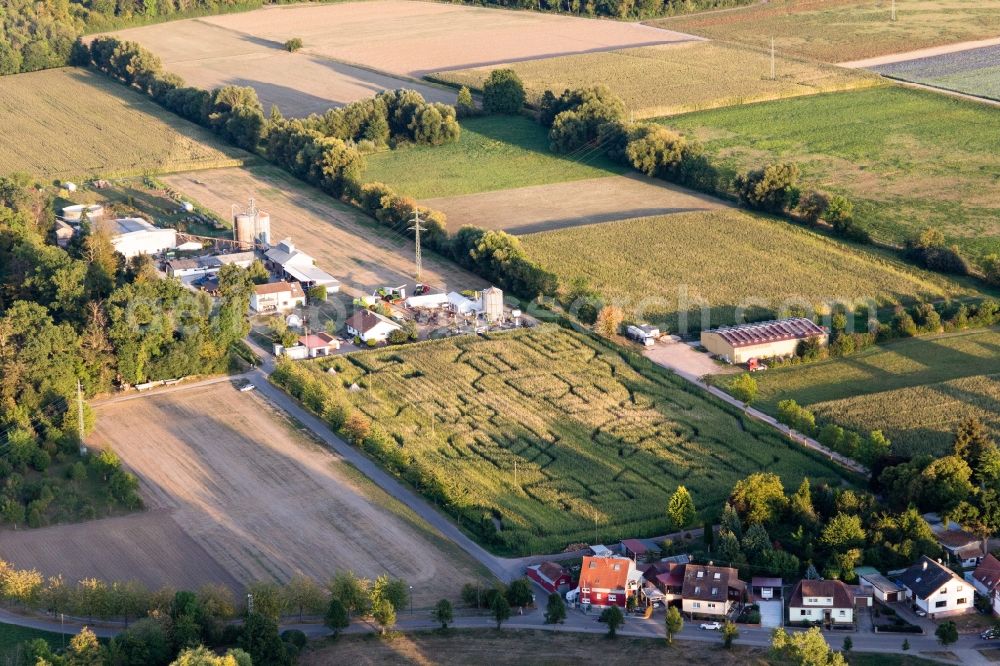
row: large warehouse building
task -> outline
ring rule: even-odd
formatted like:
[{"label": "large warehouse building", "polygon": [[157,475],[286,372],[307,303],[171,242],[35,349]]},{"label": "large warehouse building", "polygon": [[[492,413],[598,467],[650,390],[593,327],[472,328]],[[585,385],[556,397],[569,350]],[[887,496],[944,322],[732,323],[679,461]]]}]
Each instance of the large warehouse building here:
[{"label": "large warehouse building", "polygon": [[818,338],[821,344],[826,345],[829,337],[826,330],[808,318],[794,318],[782,320],[770,321],[720,328],[701,332],[701,344],[712,354],[727,358],[733,363],[740,364],[745,363],[752,358],[765,358],[789,356],[794,354],[800,341],[811,338]]},{"label": "large warehouse building", "polygon": [[167,250],[176,248],[176,230],[156,227],[142,218],[121,218],[113,221],[112,242],[116,250],[128,259],[142,254],[155,255]]}]

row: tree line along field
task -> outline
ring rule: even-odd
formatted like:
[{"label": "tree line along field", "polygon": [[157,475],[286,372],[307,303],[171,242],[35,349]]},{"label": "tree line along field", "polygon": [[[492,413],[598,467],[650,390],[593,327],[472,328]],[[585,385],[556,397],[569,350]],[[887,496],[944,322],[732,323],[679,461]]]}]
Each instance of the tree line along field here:
[{"label": "tree line along field", "polygon": [[790,398],[814,411],[818,420],[863,432],[881,428],[893,443],[894,452],[904,455],[927,453],[939,454],[950,445],[955,428],[962,419],[973,415],[980,417],[996,439],[1000,437],[1000,329],[981,329],[905,340],[870,349],[850,357],[834,358],[805,366],[772,370],[758,376],[759,391],[758,406],[773,413],[779,401]]},{"label": "tree line along field", "polygon": [[779,53],[792,53],[831,63],[844,62],[946,44],[995,37],[1000,31],[1000,0],[897,0],[896,5],[897,20],[892,22],[890,3],[865,0],[778,0],[729,10],[674,17],[650,21],[651,25],[694,34],[716,40],[741,43],[761,48],[768,46],[773,36]]},{"label": "tree line along field", "polygon": [[364,181],[385,183],[400,193],[420,199],[461,195],[627,173],[628,168],[612,163],[601,150],[564,155],[551,153],[546,129],[530,119],[520,116],[488,116],[463,120],[460,141],[440,146],[418,146],[368,155]]},{"label": "tree line along field", "polygon": [[[830,300],[853,301],[870,298],[880,305],[903,301],[969,295],[975,292],[950,279],[888,259],[871,250],[861,250],[782,221],[731,209],[727,209],[605,223],[521,236],[521,241],[530,258],[556,273],[564,286],[581,277],[607,301],[620,303],[629,317],[656,322],[676,332],[681,311],[687,313],[687,331],[701,327],[700,302],[710,306],[711,326],[735,323],[735,306],[756,300],[756,306],[748,309],[747,316],[756,319],[778,315],[777,306],[790,298],[794,304],[817,307]],[[689,309],[681,308],[681,289],[690,303]],[[637,258],[635,248],[642,248],[641,258]]]},{"label": "tree line along field", "polygon": [[326,395],[348,401],[391,436],[396,452],[434,477],[420,491],[434,485],[444,497],[444,507],[466,529],[500,552],[520,555],[561,550],[570,544],[668,533],[666,501],[679,484],[688,487],[705,517],[712,517],[737,480],[754,471],[767,470],[779,473],[788,485],[797,484],[803,475],[819,481],[841,482],[832,464],[816,458],[769,430],[721,406],[640,357],[621,352],[584,335],[550,326],[483,337],[464,337],[419,343],[402,348],[362,352],[317,363],[294,365],[290,370],[315,393],[317,384]]},{"label": "tree line along field", "polygon": [[[537,104],[544,92],[550,89],[557,94],[565,90],[604,84],[620,97],[636,118],[647,118],[705,109],[832,91],[868,87],[881,84],[879,78],[861,70],[849,70],[789,57],[776,57],[775,80],[770,78],[770,55],[762,49],[715,42],[700,41],[670,45],[589,53],[515,62],[504,65],[515,70],[524,83],[529,102]],[[431,79],[480,89],[494,66],[443,72],[431,75]]]},{"label": "tree line along field", "polygon": [[886,76],[1000,101],[1000,45],[997,45],[877,66],[871,69]]},{"label": "tree line along field", "polygon": [[209,132],[162,109],[146,97],[100,75],[83,69],[57,69],[0,77],[0,121],[4,128],[0,140],[0,173],[21,171],[43,178],[60,178],[100,176],[109,177],[238,165],[252,158],[247,153],[223,144]]},{"label": "tree line along field", "polygon": [[824,94],[700,112],[664,119],[664,124],[699,138],[723,172],[723,183],[739,171],[778,161],[791,161],[801,167],[803,187],[816,186],[844,194],[854,202],[854,220],[880,240],[898,244],[929,226],[935,226],[973,260],[1000,249],[1000,182],[996,168],[996,156],[1000,150],[1000,132],[996,131],[996,109],[978,103],[894,85],[866,90]]}]

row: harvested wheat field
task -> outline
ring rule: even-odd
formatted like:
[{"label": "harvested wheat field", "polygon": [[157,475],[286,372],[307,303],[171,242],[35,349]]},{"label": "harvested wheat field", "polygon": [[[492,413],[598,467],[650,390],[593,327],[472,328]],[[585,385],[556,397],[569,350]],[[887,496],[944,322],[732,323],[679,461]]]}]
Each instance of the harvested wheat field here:
[{"label": "harvested wheat field", "polygon": [[[880,78],[871,74],[789,57],[775,58],[775,79],[770,76],[770,58],[766,50],[713,42],[690,42],[677,44],[590,53],[510,63],[524,83],[529,100],[537,104],[546,90],[556,91],[604,84],[620,97],[636,118],[656,117],[704,109],[880,85]],[[480,90],[493,67],[436,73],[432,78]]]},{"label": "harvested wheat field", "polygon": [[[185,575],[188,569],[212,571],[221,582],[242,584],[265,579],[287,580],[297,573],[324,580],[337,570],[349,568],[366,577],[386,572],[406,579],[413,588],[416,606],[427,606],[443,596],[456,595],[464,581],[475,581],[480,569],[401,504],[391,499],[337,457],[296,430],[293,424],[255,393],[242,393],[226,382],[100,405],[92,445],[112,448],[139,478],[149,513],[128,518],[137,523],[150,520],[164,536],[156,538],[118,538],[119,568],[103,568],[116,580],[156,569],[181,572],[175,584],[192,585]],[[106,530],[65,542],[65,555],[94,559],[107,558]],[[124,566],[143,561],[131,549],[158,561],[138,570]]]},{"label": "harvested wheat field", "polygon": [[[229,217],[231,204],[244,201],[252,195],[260,208],[271,215],[271,238],[275,241],[292,236],[296,246],[314,257],[318,265],[342,281],[342,291],[351,296],[369,295],[379,286],[404,284],[414,278],[414,245],[412,239],[394,234],[356,210],[272,167],[258,167],[250,169],[227,169],[172,175],[162,180],[223,217]],[[422,282],[441,289],[473,289],[488,286],[482,279],[431,253],[424,253]]]},{"label": "harvested wheat field", "polygon": [[[191,60],[223,55],[238,56],[251,51],[249,44],[278,49],[290,37],[302,38],[305,52],[397,75],[420,76],[432,72],[573,53],[652,45],[697,39],[684,34],[633,23],[439,3],[398,0],[375,0],[368,2],[274,6],[246,13],[228,14],[123,31],[117,34],[139,41],[156,52],[169,64],[182,51]],[[193,22],[207,24],[231,31],[231,38],[220,37],[219,45],[200,43],[187,49],[190,38],[183,34]]]},{"label": "harvested wheat field", "polygon": [[450,197],[429,199],[422,202],[429,207],[445,213],[453,230],[467,223],[489,229],[498,229],[517,234],[525,234],[622,219],[718,209],[729,206],[725,202],[653,179],[635,174],[591,179]]},{"label": "harvested wheat field", "polygon": [[382,90],[404,88],[415,89],[430,101],[455,103],[456,92],[452,89],[380,73],[346,64],[306,51],[288,53],[281,44],[251,37],[202,20],[186,20],[130,29],[114,33],[118,37],[139,42],[152,50],[162,59],[167,70],[182,77],[187,84],[208,90],[227,85],[253,86],[267,113],[275,105],[288,117],[303,117],[375,95]]},{"label": "harvested wheat field", "polygon": [[0,77],[0,124],[5,129],[0,136],[0,173],[23,171],[41,178],[111,177],[234,165],[253,158],[242,151],[224,145],[209,132],[164,110],[144,96],[98,74],[81,69],[64,68]]}]

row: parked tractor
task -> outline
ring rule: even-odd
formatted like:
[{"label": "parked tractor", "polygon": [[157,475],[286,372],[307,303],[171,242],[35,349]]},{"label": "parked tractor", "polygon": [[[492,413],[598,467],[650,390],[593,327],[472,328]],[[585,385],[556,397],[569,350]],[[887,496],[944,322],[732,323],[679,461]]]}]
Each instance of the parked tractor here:
[{"label": "parked tractor", "polygon": [[764,371],[768,369],[768,366],[760,361],[760,359],[756,358],[751,358],[747,363],[747,370],[750,372]]}]

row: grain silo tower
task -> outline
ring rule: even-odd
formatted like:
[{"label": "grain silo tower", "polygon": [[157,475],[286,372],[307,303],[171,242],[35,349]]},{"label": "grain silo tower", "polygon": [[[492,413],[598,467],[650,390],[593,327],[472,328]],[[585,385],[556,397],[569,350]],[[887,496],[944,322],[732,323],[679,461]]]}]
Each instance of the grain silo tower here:
[{"label": "grain silo tower", "polygon": [[487,321],[492,323],[501,320],[503,313],[503,291],[495,287],[491,287],[481,292],[481,306],[483,314]]},{"label": "grain silo tower", "polygon": [[253,246],[257,244],[269,245],[270,239],[270,232],[269,215],[265,212],[258,209],[252,197],[246,209],[241,209],[236,203],[232,206],[234,237],[237,242],[249,246]]}]

